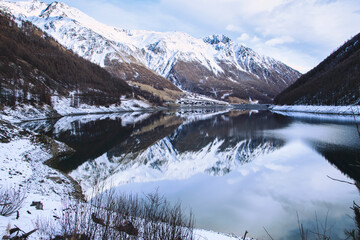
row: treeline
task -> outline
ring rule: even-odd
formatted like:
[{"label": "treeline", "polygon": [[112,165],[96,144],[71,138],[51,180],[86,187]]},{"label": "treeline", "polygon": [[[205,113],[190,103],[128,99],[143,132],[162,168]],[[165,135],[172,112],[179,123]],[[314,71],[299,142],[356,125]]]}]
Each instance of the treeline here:
[{"label": "treeline", "polygon": [[274,101],[275,104],[297,104],[320,105],[343,105],[360,104],[360,34],[358,34],[343,45],[328,57],[316,67],[301,77],[292,85],[276,97]]},{"label": "treeline", "polygon": [[56,94],[62,96],[67,96],[71,92],[77,92],[80,103],[86,103],[94,105],[104,105],[120,103],[120,97],[123,95],[132,95],[134,90],[124,81],[119,78],[114,77],[101,67],[86,60],[65,49],[52,38],[29,22],[23,22],[18,26],[9,14],[0,11],[0,103],[11,106],[20,103],[32,102],[50,104],[51,100],[51,95]]}]

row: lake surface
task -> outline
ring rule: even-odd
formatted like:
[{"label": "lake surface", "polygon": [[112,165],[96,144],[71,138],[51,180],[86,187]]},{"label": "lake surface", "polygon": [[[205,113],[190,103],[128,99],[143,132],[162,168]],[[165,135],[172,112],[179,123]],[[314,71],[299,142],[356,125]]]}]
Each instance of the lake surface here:
[{"label": "lake surface", "polygon": [[[58,120],[29,122],[23,124],[24,127],[47,134],[67,144],[77,150],[75,155],[52,162],[52,166],[67,173],[80,183],[85,193],[90,195],[94,186],[114,187],[117,191],[137,193],[148,193],[157,190],[173,202],[181,201],[184,206],[192,209],[195,215],[197,227],[210,230],[241,235],[247,230],[249,236],[261,239],[269,239],[264,228],[269,232],[274,239],[299,239],[297,214],[305,229],[316,232],[316,225],[321,233],[325,231],[334,239],[344,239],[344,229],[354,227],[351,207],[354,200],[360,202],[359,191],[352,185],[332,180],[328,177],[352,182],[360,180],[360,138],[353,118],[328,117],[324,119],[307,117],[293,118],[265,111],[255,112],[243,111],[185,110],[177,112],[137,113],[67,117]],[[313,235],[309,231],[309,239],[313,239]]]}]

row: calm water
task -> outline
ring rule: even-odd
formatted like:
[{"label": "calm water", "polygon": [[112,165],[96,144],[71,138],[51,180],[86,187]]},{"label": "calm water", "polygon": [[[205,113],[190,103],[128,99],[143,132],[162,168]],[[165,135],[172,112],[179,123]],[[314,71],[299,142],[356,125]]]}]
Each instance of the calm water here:
[{"label": "calm water", "polygon": [[274,239],[299,239],[297,215],[305,228],[315,232],[317,224],[321,232],[326,229],[333,239],[344,239],[343,230],[353,226],[351,205],[354,200],[360,203],[360,194],[353,185],[332,181],[329,177],[353,182],[360,179],[360,139],[352,119],[333,119],[319,120],[312,118],[292,118],[266,112],[231,111],[227,112],[203,111],[168,112],[151,114],[147,113],[69,117],[63,118],[57,121],[44,121],[25,123],[25,127],[47,134],[67,144],[78,151],[74,155],[52,163],[53,167],[68,173],[82,185],[84,191],[90,194],[92,187],[99,185],[114,186],[118,191],[137,193],[151,192],[157,190],[172,201],[181,201],[185,207],[191,207],[195,214],[197,227],[217,231],[242,235],[246,229],[250,236],[260,239],[268,239],[264,227]]}]

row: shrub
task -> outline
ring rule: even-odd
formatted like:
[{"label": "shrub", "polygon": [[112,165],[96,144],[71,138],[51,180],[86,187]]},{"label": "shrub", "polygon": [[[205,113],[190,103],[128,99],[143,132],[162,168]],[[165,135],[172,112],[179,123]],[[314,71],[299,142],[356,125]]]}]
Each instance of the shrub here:
[{"label": "shrub", "polygon": [[44,237],[48,239],[62,239],[67,238],[96,240],[97,239],[138,239],[151,240],[159,239],[164,240],[193,239],[194,218],[190,210],[190,215],[185,214],[180,203],[173,205],[157,192],[146,194],[143,198],[139,198],[138,195],[130,194],[116,194],[114,190],[110,190],[96,196],[92,200],[87,203],[68,201],[64,203],[62,212],[57,217],[55,223],[45,223],[44,220],[38,220],[36,226]]},{"label": "shrub", "polygon": [[8,216],[19,210],[21,208],[24,201],[26,197],[26,193],[20,188],[9,188],[4,187],[0,188],[0,215],[4,216]]}]

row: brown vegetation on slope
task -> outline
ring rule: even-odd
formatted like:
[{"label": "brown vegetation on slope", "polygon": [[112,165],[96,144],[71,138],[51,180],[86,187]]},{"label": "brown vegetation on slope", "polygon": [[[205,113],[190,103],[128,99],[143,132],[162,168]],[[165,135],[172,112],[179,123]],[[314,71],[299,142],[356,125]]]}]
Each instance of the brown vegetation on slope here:
[{"label": "brown vegetation on slope", "polygon": [[132,85],[138,86],[142,93],[138,93],[142,96],[153,102],[158,103],[165,101],[170,101],[175,102],[183,93],[180,89],[175,86],[172,82],[149,69],[144,66],[138,64],[132,63],[122,62],[115,60],[110,61],[109,59],[106,59],[105,64],[105,69],[114,76],[119,77],[123,79],[127,82]]},{"label": "brown vegetation on slope", "polygon": [[65,49],[52,38],[34,26],[29,22],[22,22],[19,27],[12,19],[10,15],[1,12],[0,17],[0,103],[12,106],[17,103],[45,103],[50,104],[50,96],[54,94],[63,95],[67,96],[69,92],[74,91],[78,92],[79,100],[81,102],[94,105],[106,105],[116,103],[120,103],[120,96],[132,93],[132,89],[123,80],[111,76],[107,71],[96,65],[80,57]]},{"label": "brown vegetation on slope", "polygon": [[[226,62],[219,62],[219,64],[224,71],[216,74],[198,62],[190,62],[178,61],[174,66],[171,71],[168,78],[173,82],[180,85],[186,90],[209,96],[217,99],[235,103],[240,103],[247,102],[250,98],[258,100],[262,103],[270,103],[276,95],[296,80],[300,75],[297,71],[293,70],[288,67],[282,66],[278,66],[279,72],[253,67],[252,71],[257,71],[261,78],[254,74],[240,70],[236,67]],[[263,75],[262,72],[266,72],[266,79]]]}]

